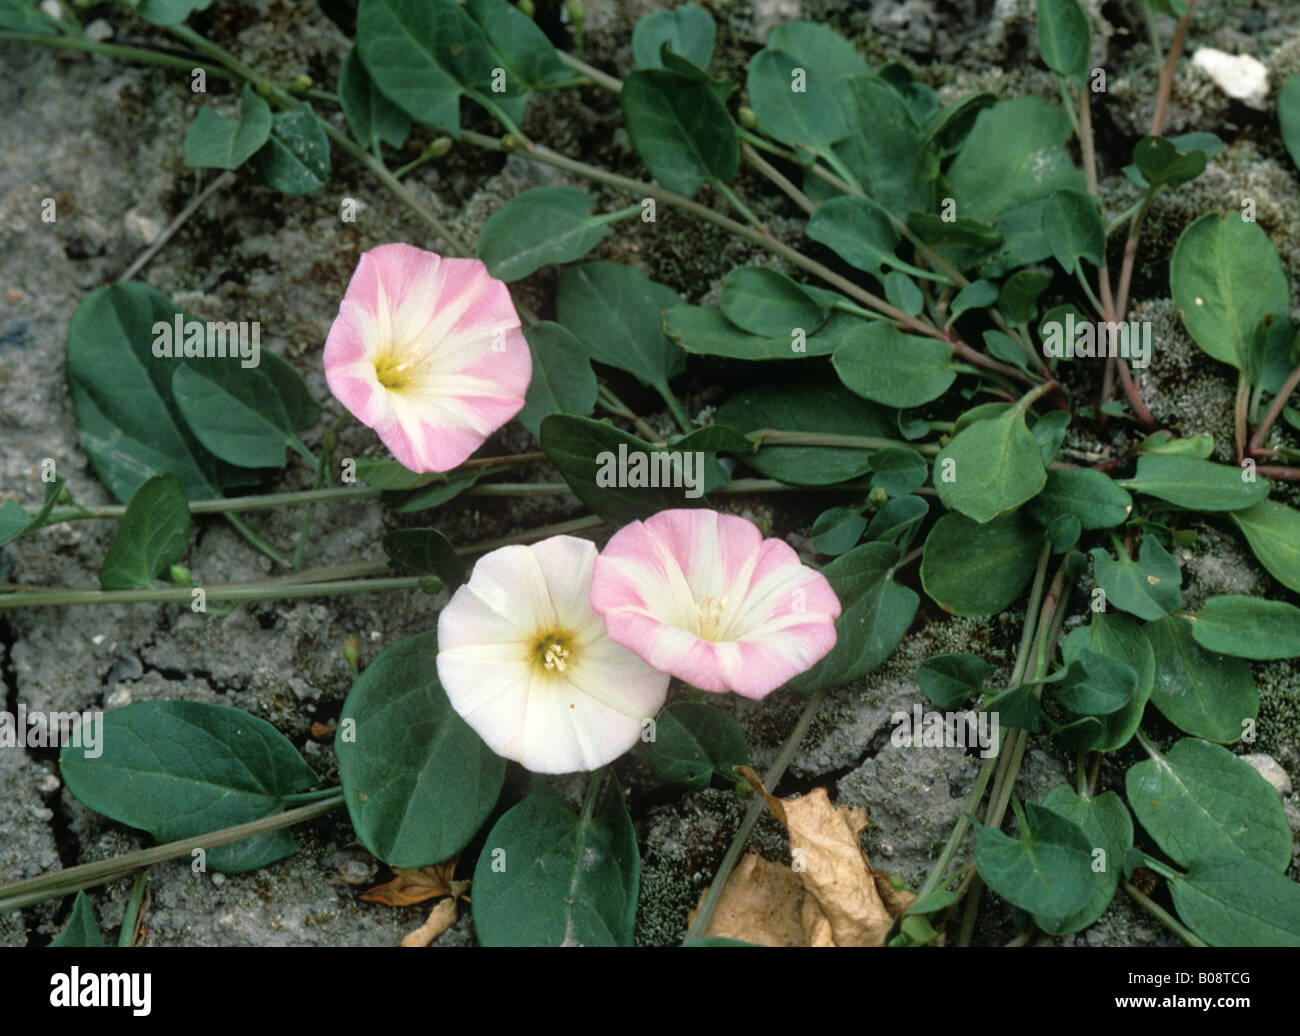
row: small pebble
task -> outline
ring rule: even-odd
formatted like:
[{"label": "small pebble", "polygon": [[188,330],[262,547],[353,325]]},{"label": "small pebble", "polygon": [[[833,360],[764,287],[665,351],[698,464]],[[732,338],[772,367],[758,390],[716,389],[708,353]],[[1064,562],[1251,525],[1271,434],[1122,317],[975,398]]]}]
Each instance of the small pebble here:
[{"label": "small pebble", "polygon": [[1292,790],[1292,783],[1290,777],[1282,767],[1272,756],[1265,753],[1252,753],[1239,757],[1250,765],[1282,795],[1289,795]]},{"label": "small pebble", "polygon": [[112,27],[104,18],[99,18],[92,21],[85,29],[85,36],[89,39],[96,42],[103,42],[113,38],[114,32]]},{"label": "small pebble", "polygon": [[1268,68],[1250,55],[1233,55],[1211,48],[1200,48],[1193,57],[1193,63],[1207,72],[1219,88],[1229,97],[1253,103],[1262,102],[1268,95]]}]

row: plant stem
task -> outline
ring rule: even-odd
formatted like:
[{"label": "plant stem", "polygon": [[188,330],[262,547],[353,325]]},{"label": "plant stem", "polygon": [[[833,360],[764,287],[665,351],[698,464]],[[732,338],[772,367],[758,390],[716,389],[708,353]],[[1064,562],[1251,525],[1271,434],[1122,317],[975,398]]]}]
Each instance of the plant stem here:
[{"label": "plant stem", "polygon": [[208,75],[228,81],[238,81],[240,77],[224,69],[191,59],[147,49],[94,41],[80,36],[56,36],[0,31],[0,44],[7,42],[38,45],[59,49],[68,49],[103,55],[124,61],[148,64],[190,72],[199,67]]},{"label": "plant stem", "polygon": [[940,451],[940,447],[933,444],[918,444],[876,437],[763,429],[752,433],[748,436],[765,446],[785,445],[790,446],[809,446],[871,450],[895,448],[912,450],[924,456],[936,456]]},{"label": "plant stem", "polygon": [[1272,401],[1261,422],[1250,439],[1248,452],[1253,455],[1259,452],[1263,447],[1269,432],[1283,411],[1292,394],[1300,384],[1300,364],[1291,373],[1279,392]]},{"label": "plant stem", "polygon": [[195,849],[211,849],[314,819],[344,804],[343,794],[339,793],[332,798],[225,829],[98,861],[60,870],[0,887],[0,913],[5,912],[122,878],[143,867],[189,855]]},{"label": "plant stem", "polygon": [[528,144],[508,137],[506,142],[467,130],[462,130],[461,139],[475,146],[520,154],[535,161],[614,187],[629,191],[639,197],[651,197],[711,223],[742,239],[765,248],[812,274],[865,305],[919,334],[947,342],[957,355],[977,366],[1032,385],[1038,382],[1023,371],[990,359],[944,331],[906,313],[820,263],[813,260],[775,238],[736,221],[699,203],[654,184],[631,179],[558,154],[538,144]]},{"label": "plant stem", "polygon": [[[743,821],[721,862],[697,915],[686,936],[684,942],[703,937],[724,890],[726,883],[766,805],[764,795],[756,792]],[[774,790],[794,756],[827,693],[827,689],[823,688],[812,695],[770,769],[764,777],[764,785],[769,793]]]},{"label": "plant stem", "polygon": [[1200,948],[1208,945],[1159,905],[1138,890],[1128,879],[1123,879],[1123,887],[1141,909],[1166,926],[1188,946]]},{"label": "plant stem", "polygon": [[574,56],[557,48],[554,52],[561,62],[584,75],[594,83],[616,94],[622,91],[622,81],[602,71]]},{"label": "plant stem", "polygon": [[292,568],[292,561],[282,554],[253,531],[248,525],[232,513],[224,515],[231,524],[251,545],[281,566],[288,568]]},{"label": "plant stem", "polygon": [[147,870],[141,870],[136,877],[124,915],[118,939],[118,948],[131,947],[134,943],[147,880]]}]

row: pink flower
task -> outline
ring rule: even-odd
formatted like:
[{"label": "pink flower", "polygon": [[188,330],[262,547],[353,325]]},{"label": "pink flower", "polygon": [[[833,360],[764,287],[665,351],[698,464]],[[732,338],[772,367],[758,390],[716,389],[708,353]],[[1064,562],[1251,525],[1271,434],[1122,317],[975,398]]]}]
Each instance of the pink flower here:
[{"label": "pink flower", "polygon": [[459,588],[439,616],[436,671],[453,707],[495,752],[538,773],[565,773],[598,768],[632,748],[665,701],[669,678],[611,639],[589,601],[591,576],[597,553],[590,541],[557,535],[530,546],[512,545],[491,552],[478,561],[468,582]]},{"label": "pink flower", "polygon": [[363,253],[324,345],[324,361],[329,389],[351,413],[376,432],[402,466],[416,472],[443,472],[458,466],[522,408],[531,373],[530,354],[506,285],[490,276],[481,260],[442,257],[405,244],[387,244]]},{"label": "pink flower", "polygon": [[801,563],[792,547],[779,539],[766,539],[750,521],[701,508],[662,511],[644,522],[633,522],[614,535],[596,561],[591,590],[591,606],[604,617],[610,636],[652,665],[706,691],[732,690],[748,698],[760,698],[811,667],[834,648],[840,604],[825,576]]}]

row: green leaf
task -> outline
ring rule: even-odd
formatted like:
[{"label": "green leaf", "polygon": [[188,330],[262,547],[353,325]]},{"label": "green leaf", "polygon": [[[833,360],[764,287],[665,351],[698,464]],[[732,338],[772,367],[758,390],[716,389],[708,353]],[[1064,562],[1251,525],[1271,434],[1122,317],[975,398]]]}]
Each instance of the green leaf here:
[{"label": "green leaf", "polygon": [[1261,227],[1234,211],[1226,214],[1209,212],[1194,221],[1181,233],[1170,262],[1170,289],[1190,336],[1205,353],[1240,370],[1247,370],[1249,344],[1261,319],[1267,316],[1285,314],[1290,310],[1287,280],[1275,246]]},{"label": "green leaf", "polygon": [[998,307],[1008,321],[1014,324],[1027,324],[1032,321],[1037,312],[1037,300],[1051,283],[1051,277],[1037,271],[1020,271],[1010,277],[1004,284],[999,292]]},{"label": "green leaf", "polygon": [[23,0],[0,0],[0,28],[16,32],[32,34],[54,34],[58,31],[52,24],[38,13],[34,4]]},{"label": "green leaf", "polygon": [[273,383],[288,418],[288,427],[295,432],[302,432],[314,425],[321,415],[322,409],[313,396],[301,374],[289,363],[278,355],[265,350],[260,352],[260,369]]},{"label": "green leaf", "polygon": [[357,458],[356,473],[358,478],[367,485],[386,490],[408,490],[428,485],[432,483],[446,483],[447,475],[439,473],[420,473],[412,472],[395,460],[384,460],[368,458]]},{"label": "green leaf", "polygon": [[694,452],[659,448],[605,422],[563,415],[552,415],[541,420],[540,445],[572,490],[591,510],[617,527],[665,509],[695,506],[702,502],[701,471],[694,470]]},{"label": "green leaf", "polygon": [[882,489],[891,497],[903,497],[922,486],[928,477],[929,471],[922,457],[913,450],[902,448],[887,448],[872,453],[869,458],[872,470],[871,487]]},{"label": "green leaf", "polygon": [[659,780],[698,791],[707,788],[714,772],[734,783],[737,776],[731,767],[750,764],[748,746],[742,730],[729,716],[708,705],[685,702],[675,702],[662,711],[655,721],[655,738],[646,745],[646,757],[652,773]]},{"label": "green leaf", "polygon": [[1069,664],[1065,679],[1052,687],[1052,695],[1076,715],[1099,716],[1114,714],[1125,706],[1137,690],[1138,674],[1135,668],[1124,661],[1115,659],[1085,647],[1081,652],[1079,658]]},{"label": "green leaf", "polygon": [[285,194],[296,195],[311,193],[323,186],[330,172],[330,151],[327,137],[309,104],[305,102],[297,108],[274,115],[269,142],[250,159],[250,168],[259,181]]},{"label": "green leaf", "polygon": [[1288,78],[1279,94],[1278,101],[1278,114],[1282,139],[1296,166],[1300,167],[1300,75],[1293,75]]},{"label": "green leaf", "polygon": [[983,693],[985,682],[993,671],[993,667],[977,655],[966,653],[933,655],[924,661],[917,672],[917,682],[923,694],[938,708],[946,710],[958,707],[969,698]]},{"label": "green leaf", "polygon": [[[453,138],[460,138],[459,97],[466,93],[482,103],[486,96],[490,104],[494,68],[500,67],[478,26],[462,5],[452,0],[361,0],[357,10],[356,46],[370,76],[382,94],[418,122],[445,129]],[[521,84],[511,83],[507,75],[508,93],[517,96]]]},{"label": "green leaf", "polygon": [[45,483],[44,498],[43,504],[34,515],[30,514],[15,500],[9,499],[0,504],[0,547],[21,536],[42,526],[52,511],[66,481],[61,477],[56,477],[54,481]]},{"label": "green leaf", "polygon": [[[144,283],[124,282],[96,289],[81,303],[70,322],[66,350],[66,373],[82,445],[101,480],[119,501],[127,502],[143,482],[153,475],[169,472],[178,476],[190,500],[218,497],[223,486],[245,484],[246,475],[224,465],[200,445],[183,420],[171,390],[174,370],[191,362],[185,359],[160,360],[152,354],[156,324],[172,326],[177,318],[191,320],[165,296]],[[193,361],[211,366],[213,360]]]},{"label": "green leaf", "polygon": [[1040,534],[1035,524],[1020,514],[1012,514],[981,524],[959,514],[947,514],[938,520],[926,540],[921,566],[921,580],[927,594],[946,611],[960,616],[981,617],[1000,613],[1017,598],[1034,573]]},{"label": "green leaf", "polygon": [[342,710],[335,746],[346,805],[358,837],[370,852],[392,866],[417,868],[451,859],[467,845],[494,808],[504,780],[506,761],[491,751],[452,707],[438,680],[436,632],[428,632],[407,638],[384,651],[368,665],[353,685]]},{"label": "green leaf", "polygon": [[217,360],[206,364],[175,367],[171,391],[189,428],[204,447],[224,461],[242,467],[284,467],[285,448],[295,438],[289,429],[289,420],[274,385],[267,376],[255,369],[229,365],[230,361]]},{"label": "green leaf", "polygon": [[482,32],[498,63],[507,70],[505,97],[513,97],[527,90],[556,89],[571,82],[574,75],[561,60],[556,49],[536,22],[507,0],[465,0],[464,8]]},{"label": "green leaf", "polygon": [[364,150],[371,151],[382,142],[394,148],[402,148],[410,132],[412,121],[408,115],[385,97],[371,79],[361,60],[358,49],[354,46],[345,57],[339,74],[338,93],[339,101],[353,135]]},{"label": "green leaf", "polygon": [[1203,940],[1213,946],[1241,946],[1300,947],[1300,886],[1256,861],[1248,859],[1210,859],[1197,860],[1184,877],[1171,882],[1170,890],[1174,905],[1183,921]]},{"label": "green leaf", "polygon": [[1096,584],[1105,592],[1107,605],[1118,607],[1143,619],[1156,620],[1179,609],[1181,601],[1181,572],[1176,561],[1151,533],[1143,536],[1137,560],[1133,560],[1121,548],[1117,561],[1101,548],[1094,548],[1090,553],[1094,560]]},{"label": "green leaf", "polygon": [[1106,263],[1106,235],[1099,201],[1085,192],[1070,189],[1057,190],[1044,204],[1041,218],[1043,231],[1047,238],[1054,257],[1067,273],[1073,273],[1081,268],[1079,260],[1084,259],[1099,267]]},{"label": "green leaf", "polygon": [[[926,177],[916,172],[926,140],[908,101],[893,85],[876,75],[855,75],[837,80],[835,93],[845,112],[850,134],[834,144],[831,150],[865,193],[900,218],[913,210],[927,207],[931,198]],[[810,174],[804,176],[804,186],[814,200],[822,200],[835,190]]]},{"label": "green leaf", "polygon": [[653,68],[663,66],[659,56],[661,44],[668,42],[674,53],[680,55],[702,69],[707,68],[714,49],[716,27],[709,13],[693,3],[687,3],[670,10],[657,10],[639,19],[634,28],[632,38],[634,60],[638,68]]},{"label": "green leaf", "polygon": [[184,164],[188,167],[237,168],[254,155],[268,140],[272,127],[272,116],[269,106],[249,85],[245,84],[241,96],[240,118],[237,122],[220,116],[211,108],[202,108],[187,132],[183,143],[182,154]]},{"label": "green leaf", "polygon": [[[816,378],[761,385],[742,390],[728,398],[718,410],[717,420],[744,433],[765,429],[848,435],[888,436],[885,412],[832,381]],[[798,485],[828,485],[855,478],[870,470],[869,450],[847,448],[790,446],[766,446],[745,461],[765,476]]]},{"label": "green leaf", "polygon": [[807,237],[829,248],[850,265],[882,279],[885,266],[910,268],[893,257],[899,238],[886,216],[864,199],[854,196],[842,196],[820,204],[812,213],[806,228]]},{"label": "green leaf", "polygon": [[657,182],[669,190],[692,197],[705,182],[725,182],[735,177],[739,163],[738,131],[714,89],[703,81],[665,69],[639,69],[625,78],[620,96],[627,131],[636,150]]},{"label": "green leaf", "polygon": [[1281,583],[1294,591],[1300,592],[1300,512],[1279,502],[1266,500],[1246,510],[1230,512],[1229,516],[1242,531],[1256,557],[1268,572]]},{"label": "green leaf", "polygon": [[1220,743],[1231,743],[1241,738],[1249,720],[1253,720],[1258,713],[1259,696],[1247,661],[1207,652],[1194,639],[1189,620],[1171,615],[1146,624],[1142,630],[1154,650],[1157,674],[1151,701],[1170,721],[1186,733]]},{"label": "green leaf", "polygon": [[562,269],[558,282],[556,298],[557,321],[570,331],[587,350],[592,359],[631,373],[644,383],[666,392],[668,379],[685,369],[684,357],[680,349],[665,337],[662,312],[679,304],[681,300],[672,290],[649,280],[636,269],[620,263],[597,261]]},{"label": "green leaf", "polygon": [[831,652],[810,669],[789,682],[787,687],[806,694],[825,688],[838,687],[867,675],[889,657],[901,641],[911,624],[920,602],[915,592],[894,582],[891,574],[899,558],[899,551],[891,545],[877,542],[864,544],[831,562],[822,571],[841,603],[842,611],[836,623],[837,641]]},{"label": "green leaf", "polygon": [[1118,888],[1124,854],[1133,847],[1134,835],[1133,823],[1128,810],[1115,792],[1107,791],[1095,797],[1081,797],[1067,785],[1057,785],[1044,799],[1044,806],[1080,828],[1092,847],[1093,854],[1099,848],[1104,850],[1104,857],[1094,857],[1094,867],[1100,863],[1097,886],[1092,898],[1078,913],[1065,918],[1035,917],[1035,923],[1046,932],[1057,934],[1079,931],[1097,921],[1108,907]]},{"label": "green leaf", "polygon": [[897,272],[892,272],[885,275],[884,282],[886,299],[897,308],[911,316],[918,316],[924,308],[924,297],[920,289],[913,280],[904,274]]},{"label": "green leaf", "polygon": [[1062,658],[1067,666],[1081,659],[1086,649],[1128,665],[1137,673],[1137,686],[1126,705],[1118,711],[1092,718],[1096,725],[1061,738],[1071,748],[1103,751],[1116,750],[1129,742],[1138,728],[1154,686],[1156,669],[1153,649],[1136,622],[1120,612],[1093,613],[1090,625],[1073,630],[1062,643]]},{"label": "green leaf", "polygon": [[[160,843],[194,837],[282,812],[285,796],[306,791],[317,783],[317,776],[286,738],[267,722],[244,711],[226,706],[180,701],[150,701],[113,709],[94,719],[95,731],[62,748],[59,767],[70,792],[87,807],[116,821],[147,831]],[[295,851],[295,842],[287,830],[280,830],[206,851],[207,867],[234,874],[262,867]]]},{"label": "green leaf", "polygon": [[788,338],[796,328],[801,328],[810,336],[823,324],[830,312],[830,307],[809,293],[799,284],[784,274],[766,267],[750,266],[736,269],[729,274],[718,301],[719,310],[733,324],[750,334],[773,338]]},{"label": "green leaf", "polygon": [[1064,112],[1035,95],[1000,102],[980,112],[969,138],[947,171],[958,218],[994,223],[1005,240],[996,266],[1003,270],[1047,257],[1051,249],[1041,228],[1041,203],[1062,188],[1081,190],[1085,187],[1082,172],[1074,167],[1065,146],[1072,135],[1070,120]]},{"label": "green leaf", "polygon": [[474,873],[473,917],[477,938],[483,946],[632,946],[640,873],[640,859],[634,831],[618,783],[611,779],[591,817],[576,816],[561,796],[536,777],[529,795],[500,819],[487,836]]},{"label": "green leaf", "polygon": [[408,491],[394,490],[381,493],[381,502],[395,513],[401,514],[414,513],[438,507],[472,487],[484,473],[483,468],[475,471],[440,476],[435,480]]},{"label": "green leaf", "polygon": [[783,143],[815,153],[824,153],[851,130],[837,94],[838,85],[833,71],[820,62],[809,64],[769,42],[750,62],[747,73],[747,88],[752,108],[761,130]]},{"label": "green leaf", "polygon": [[677,345],[689,353],[755,361],[766,360],[802,359],[808,356],[829,355],[842,343],[849,340],[865,320],[846,313],[834,313],[817,333],[811,333],[812,329],[790,326],[770,337],[763,337],[740,329],[716,309],[694,306],[675,306],[664,313],[663,332]]},{"label": "green leaf", "polygon": [[1104,473],[1088,468],[1055,468],[1047,470],[1044,488],[1028,505],[1028,513],[1045,526],[1061,515],[1071,515],[1078,519],[1082,528],[1088,530],[1115,527],[1126,521],[1132,509],[1132,500],[1128,493]]},{"label": "green leaf", "polygon": [[867,520],[859,511],[844,507],[834,507],[822,512],[813,523],[810,532],[810,538],[813,546],[819,553],[831,556],[841,555],[856,546],[867,526]]},{"label": "green leaf", "polygon": [[107,552],[99,573],[101,590],[152,588],[155,578],[183,556],[187,547],[191,523],[186,496],[178,478],[170,473],[151,477],[142,484],[130,501]]},{"label": "green leaf", "polygon": [[923,498],[916,496],[902,496],[889,501],[877,512],[867,527],[866,536],[867,540],[891,540],[904,530],[909,528],[925,517],[929,508],[928,504]]},{"label": "green leaf", "polygon": [[912,212],[907,217],[907,226],[926,243],[937,248],[947,259],[960,269],[966,269],[982,261],[989,252],[1003,244],[1003,234],[991,224],[961,217],[947,221],[938,215],[924,212]]},{"label": "green leaf", "polygon": [[135,9],[143,19],[153,24],[166,26],[183,23],[194,10],[207,10],[212,0],[142,0]]},{"label": "green leaf", "polygon": [[976,822],[975,863],[980,876],[992,891],[1021,909],[1052,919],[1065,919],[1084,909],[1097,890],[1098,876],[1092,869],[1092,845],[1083,830],[1075,823],[1043,806],[1031,802],[1025,804],[1019,839],[1014,839],[993,828]]},{"label": "green leaf", "polygon": [[1216,464],[1187,455],[1146,453],[1140,456],[1135,477],[1118,483],[1125,488],[1152,496],[1189,510],[1212,511],[1242,511],[1257,504],[1268,495],[1269,486],[1266,480],[1257,480],[1245,469]]},{"label": "green leaf", "polygon": [[598,384],[584,348],[565,327],[549,321],[542,321],[525,331],[532,358],[532,375],[526,395],[524,408],[515,416],[535,437],[539,437],[542,419],[551,414],[564,413],[581,417],[589,416],[593,411],[598,394]]},{"label": "green leaf", "polygon": [[[984,308],[995,303],[999,295],[998,286],[987,280],[977,280],[970,283],[953,298],[949,310],[950,316],[954,319],[970,309]],[[1016,352],[1021,351],[1016,346]]]},{"label": "green leaf", "polygon": [[441,532],[431,528],[408,528],[388,532],[383,536],[382,546],[392,568],[398,571],[422,575],[436,576],[446,587],[454,587],[464,581],[464,568],[452,544]]},{"label": "green leaf", "polygon": [[1037,35],[1039,50],[1045,64],[1056,73],[1079,87],[1085,87],[1090,67],[1091,33],[1087,16],[1077,0],[1037,0]]},{"label": "green leaf", "polygon": [[486,264],[491,275],[505,281],[520,280],[546,264],[570,262],[581,258],[611,233],[602,217],[591,215],[591,197],[585,192],[572,187],[550,186],[527,190],[509,201],[488,219],[480,234],[476,254]]},{"label": "green leaf", "polygon": [[1282,601],[1270,601],[1238,595],[1227,595],[1208,598],[1199,614],[1191,616],[1193,637],[1200,646],[1211,652],[1257,660],[1279,659],[1300,656],[1300,608]]},{"label": "green leaf", "polygon": [[1146,136],[1135,145],[1133,153],[1134,165],[1148,186],[1154,188],[1163,185],[1177,187],[1197,177],[1206,169],[1207,154],[1200,150],[1182,151],[1175,142],[1158,136]]},{"label": "green leaf", "polygon": [[95,917],[93,906],[83,891],[77,891],[67,924],[49,944],[50,947],[68,947],[85,948],[102,947],[106,945],[102,932]]},{"label": "green leaf", "polygon": [[951,347],[944,341],[904,334],[894,324],[883,322],[859,322],[850,337],[836,349],[832,361],[835,371],[844,385],[857,394],[878,403],[899,408],[915,407],[936,399],[949,389],[957,376]]},{"label": "green leaf", "polygon": [[1025,424],[1022,407],[1015,406],[994,417],[974,423],[961,431],[941,450],[935,461],[935,487],[943,505],[983,524],[1014,510],[1041,491],[1046,483],[1046,472],[1039,445]]},{"label": "green leaf", "polygon": [[1219,745],[1185,737],[1163,755],[1149,748],[1150,759],[1131,766],[1126,775],[1126,795],[1138,820],[1166,855],[1185,868],[1198,860],[1251,858],[1278,873],[1286,869],[1291,859],[1291,832],[1279,794],[1255,769]]}]

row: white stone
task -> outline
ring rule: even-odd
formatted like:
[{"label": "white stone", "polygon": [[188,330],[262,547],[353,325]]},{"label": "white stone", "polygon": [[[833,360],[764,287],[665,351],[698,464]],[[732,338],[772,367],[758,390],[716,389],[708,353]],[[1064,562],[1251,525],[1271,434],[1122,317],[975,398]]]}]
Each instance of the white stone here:
[{"label": "white stone", "polygon": [[85,36],[89,39],[96,42],[103,42],[113,38],[114,32],[112,27],[104,18],[97,18],[87,25],[85,31]]},{"label": "white stone", "polygon": [[1282,767],[1272,756],[1265,753],[1253,753],[1239,757],[1250,765],[1284,796],[1290,794],[1292,790],[1292,783],[1290,777]]},{"label": "white stone", "polygon": [[1268,94],[1268,71],[1266,66],[1256,59],[1248,55],[1233,55],[1211,48],[1200,48],[1193,57],[1193,63],[1207,72],[1221,90],[1229,97],[1249,102],[1262,102]]}]

